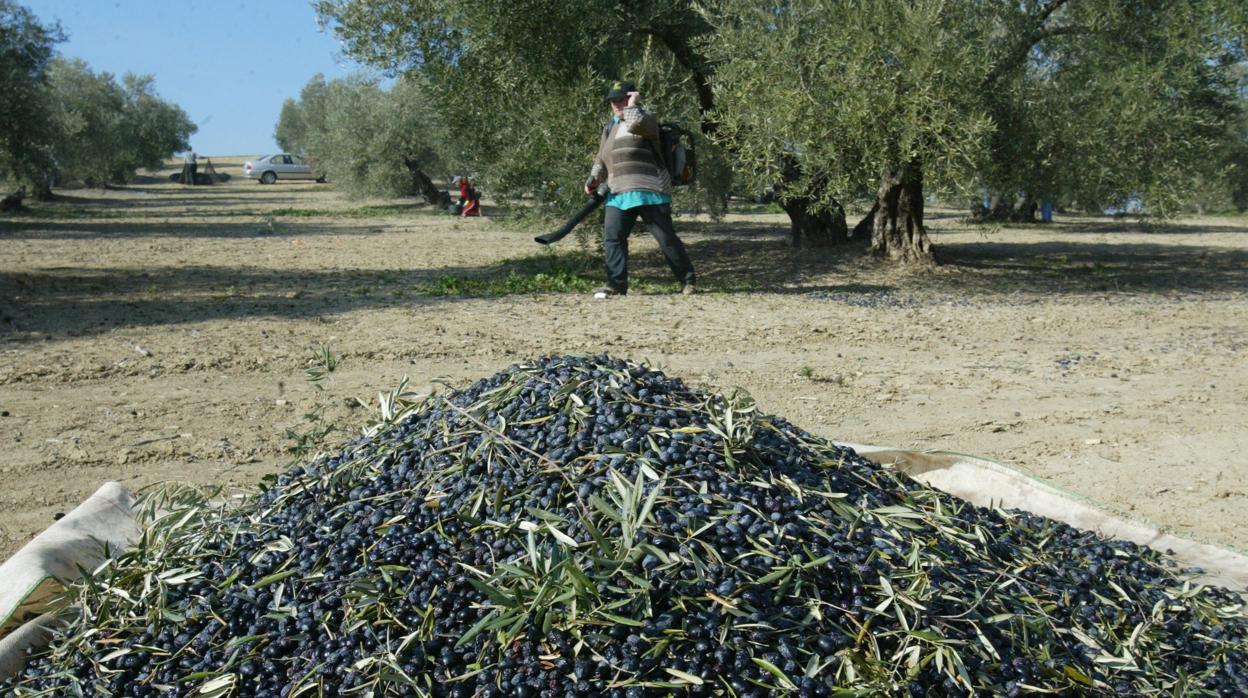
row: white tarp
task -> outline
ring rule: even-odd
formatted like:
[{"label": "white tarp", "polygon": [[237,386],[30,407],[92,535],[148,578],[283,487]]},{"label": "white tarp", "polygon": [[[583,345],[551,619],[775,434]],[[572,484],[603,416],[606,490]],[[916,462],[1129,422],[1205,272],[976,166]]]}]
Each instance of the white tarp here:
[{"label": "white tarp", "polygon": [[1173,551],[1172,558],[1182,567],[1198,567],[1205,571],[1195,579],[1203,583],[1224,587],[1241,594],[1248,593],[1248,556],[1218,546],[1200,543],[1172,535],[1156,526],[1118,516],[1091,501],[1028,476],[1008,466],[981,458],[950,452],[920,452],[846,443],[864,457],[883,466],[892,467],[930,486],[981,506],[1024,510],[1111,538],[1127,540],[1162,552]]},{"label": "white tarp", "polygon": [[[1245,594],[1248,590],[1248,557],[1230,550],[1175,537],[1154,526],[1118,517],[1089,501],[1035,479],[999,463],[951,452],[921,452],[845,443],[866,458],[887,467],[893,467],[929,485],[979,505],[1029,511],[1110,537],[1129,540],[1162,551],[1173,550],[1173,558],[1182,567],[1199,567],[1206,571],[1198,580]],[[134,498],[119,484],[110,482],[68,515],[38,536],[0,567],[0,680],[21,670],[26,648],[44,646],[50,639],[48,603],[64,582],[78,577],[80,569],[92,569],[105,559],[105,545],[115,551],[125,547],[139,535],[133,516]]]},{"label": "white tarp", "polygon": [[45,645],[52,635],[46,626],[52,619],[43,615],[53,609],[52,604],[63,583],[77,579],[83,569],[91,570],[104,560],[107,554],[126,549],[137,537],[139,532],[133,514],[134,497],[117,482],[108,482],[75,509],[36,537],[0,566],[0,679],[21,670],[27,648]]}]

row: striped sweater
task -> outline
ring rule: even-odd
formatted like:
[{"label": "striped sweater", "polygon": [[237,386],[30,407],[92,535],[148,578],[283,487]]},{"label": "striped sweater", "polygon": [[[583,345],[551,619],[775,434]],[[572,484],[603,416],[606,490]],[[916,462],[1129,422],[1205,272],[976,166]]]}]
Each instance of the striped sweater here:
[{"label": "striped sweater", "polygon": [[597,155],[591,169],[591,177],[600,180],[605,172],[607,185],[612,192],[648,191],[672,195],[672,182],[666,168],[659,165],[655,155],[658,151],[659,124],[655,117],[639,107],[625,107],[622,120],[613,123],[604,128]]}]

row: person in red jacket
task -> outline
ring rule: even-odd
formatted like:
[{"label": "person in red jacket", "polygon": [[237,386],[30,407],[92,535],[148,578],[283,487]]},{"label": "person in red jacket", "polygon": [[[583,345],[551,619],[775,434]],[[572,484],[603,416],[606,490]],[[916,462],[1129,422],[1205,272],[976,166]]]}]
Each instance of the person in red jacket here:
[{"label": "person in red jacket", "polygon": [[465,217],[474,216],[480,216],[480,200],[479,195],[475,189],[471,185],[467,177],[463,176],[456,176],[452,181],[452,185],[458,185],[460,194],[460,198],[458,203],[457,208],[461,216]]}]

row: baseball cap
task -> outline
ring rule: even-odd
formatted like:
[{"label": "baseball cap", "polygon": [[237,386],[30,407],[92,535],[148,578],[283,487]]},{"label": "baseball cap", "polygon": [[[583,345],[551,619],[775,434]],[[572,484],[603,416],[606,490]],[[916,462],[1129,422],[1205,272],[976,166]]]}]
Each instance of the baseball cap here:
[{"label": "baseball cap", "polygon": [[607,100],[619,99],[627,97],[629,92],[634,92],[638,90],[633,82],[618,80],[612,83],[606,97]]}]

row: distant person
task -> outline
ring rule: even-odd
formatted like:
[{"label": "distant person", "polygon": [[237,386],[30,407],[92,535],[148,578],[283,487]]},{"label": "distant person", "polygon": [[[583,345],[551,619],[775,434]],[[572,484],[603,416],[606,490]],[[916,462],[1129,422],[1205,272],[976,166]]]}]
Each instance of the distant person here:
[{"label": "distant person", "polygon": [[456,176],[452,181],[452,185],[458,185],[460,196],[459,200],[456,206],[456,210],[458,214],[464,217],[475,217],[480,216],[480,198],[478,193],[471,184],[466,176]]},{"label": "distant person", "polygon": [[684,245],[675,233],[671,215],[672,183],[668,169],[657,159],[660,151],[659,126],[656,117],[641,108],[638,89],[632,82],[616,81],[606,94],[613,116],[602,132],[598,151],[584,188],[586,194],[593,194],[605,174],[609,191],[604,216],[604,245],[607,285],[595,290],[594,297],[601,298],[626,295],[628,288],[628,238],[639,216],[648,225],[676,279],[682,283],[682,294],[694,293],[695,272]]},{"label": "distant person", "polygon": [[183,180],[183,184],[195,185],[197,172],[197,154],[192,150],[188,150],[184,157]]}]

